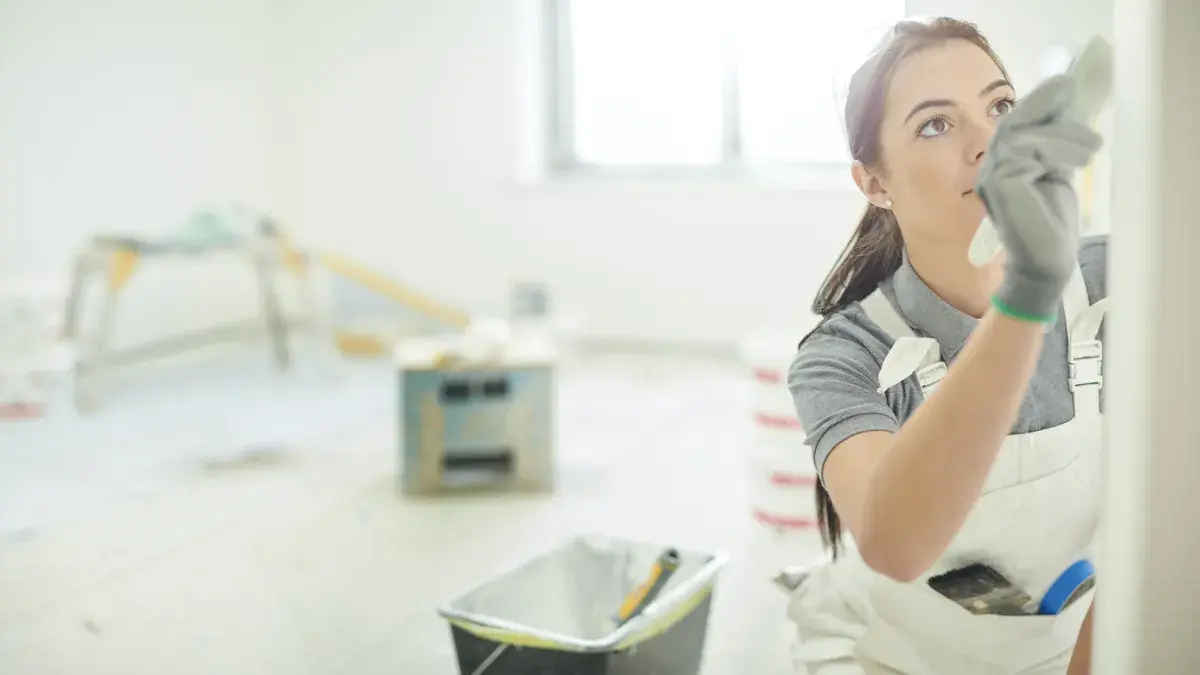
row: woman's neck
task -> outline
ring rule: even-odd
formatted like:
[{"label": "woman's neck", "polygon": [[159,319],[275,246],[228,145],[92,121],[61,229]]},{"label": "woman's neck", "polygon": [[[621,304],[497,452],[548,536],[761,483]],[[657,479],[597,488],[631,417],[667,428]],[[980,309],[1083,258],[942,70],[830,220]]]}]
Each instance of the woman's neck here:
[{"label": "woman's neck", "polygon": [[991,298],[1003,279],[1003,255],[997,256],[985,266],[977,268],[969,261],[966,251],[955,248],[951,250],[921,247],[907,250],[910,262],[919,277],[931,290],[949,305],[973,318],[981,318],[991,305]]}]

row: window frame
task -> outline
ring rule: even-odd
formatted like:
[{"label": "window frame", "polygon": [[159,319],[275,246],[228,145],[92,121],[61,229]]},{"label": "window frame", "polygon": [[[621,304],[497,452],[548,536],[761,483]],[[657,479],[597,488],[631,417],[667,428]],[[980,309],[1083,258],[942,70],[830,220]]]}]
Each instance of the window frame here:
[{"label": "window frame", "polygon": [[547,124],[545,162],[549,174],[558,176],[679,177],[726,177],[777,178],[789,181],[798,177],[838,185],[845,181],[851,160],[803,160],[764,162],[750,162],[745,158],[742,137],[737,59],[733,46],[727,46],[723,76],[721,160],[712,164],[615,164],[586,162],[580,158],[574,147],[574,114],[570,0],[543,0],[544,32],[547,58],[545,72],[545,117]]}]

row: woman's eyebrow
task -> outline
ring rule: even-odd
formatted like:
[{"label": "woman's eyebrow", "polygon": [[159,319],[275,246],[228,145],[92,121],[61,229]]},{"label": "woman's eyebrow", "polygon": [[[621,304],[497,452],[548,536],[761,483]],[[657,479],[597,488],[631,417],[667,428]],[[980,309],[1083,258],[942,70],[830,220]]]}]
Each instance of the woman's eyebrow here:
[{"label": "woman's eyebrow", "polygon": [[919,112],[925,109],[935,107],[952,107],[956,104],[948,99],[930,99],[917,104],[906,117],[904,121],[906,123]]},{"label": "woman's eyebrow", "polygon": [[[952,107],[956,104],[948,99],[930,99],[917,104],[905,118],[905,123],[922,110],[934,107]],[[1002,78],[994,81],[987,86],[980,92],[980,97],[985,96],[998,89],[1006,86],[1011,88],[1011,83],[1007,80]]]},{"label": "woman's eyebrow", "polygon": [[1007,80],[1003,78],[994,81],[986,87],[979,93],[981,97],[989,94],[995,90],[1006,86],[1012,88],[1011,83]]}]

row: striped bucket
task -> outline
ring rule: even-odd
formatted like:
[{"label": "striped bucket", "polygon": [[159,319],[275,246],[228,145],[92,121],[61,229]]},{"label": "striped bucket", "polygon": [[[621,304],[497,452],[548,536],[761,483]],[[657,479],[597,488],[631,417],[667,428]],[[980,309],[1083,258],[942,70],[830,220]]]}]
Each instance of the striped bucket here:
[{"label": "striped bucket", "polygon": [[750,412],[752,424],[748,453],[750,485],[749,496],[751,515],[755,521],[780,534],[812,532],[816,526],[815,491],[816,477],[811,450],[805,443],[805,434],[798,419],[787,383],[787,373],[801,332],[780,332],[757,335],[745,341],[742,346],[743,363],[751,380]]}]

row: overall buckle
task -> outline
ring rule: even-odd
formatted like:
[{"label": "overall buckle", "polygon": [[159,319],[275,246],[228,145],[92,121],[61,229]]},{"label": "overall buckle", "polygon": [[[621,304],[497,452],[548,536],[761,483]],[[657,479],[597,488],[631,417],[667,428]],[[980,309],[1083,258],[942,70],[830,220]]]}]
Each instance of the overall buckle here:
[{"label": "overall buckle", "polygon": [[932,390],[945,376],[948,372],[948,368],[944,362],[938,362],[922,368],[917,373],[920,386],[923,391],[928,392]]},{"label": "overall buckle", "polygon": [[1070,344],[1069,350],[1069,386],[1072,393],[1080,386],[1102,386],[1103,382],[1102,370],[1103,354],[1102,344],[1098,339]]}]

